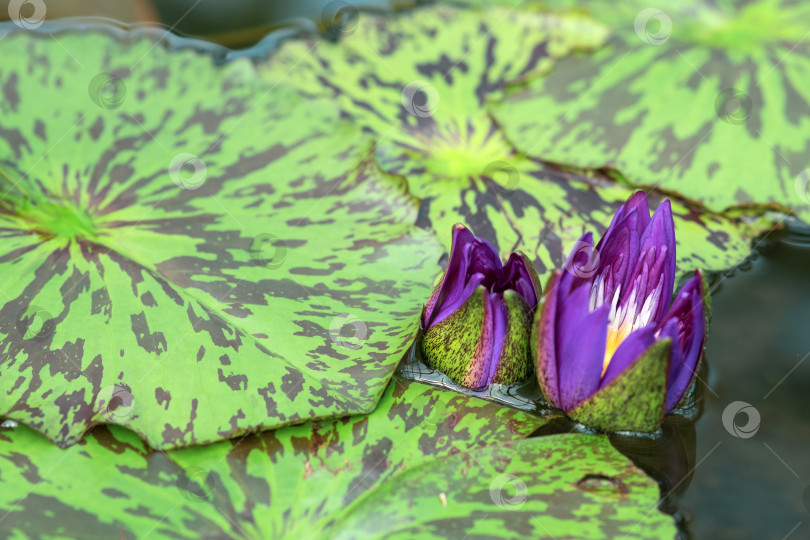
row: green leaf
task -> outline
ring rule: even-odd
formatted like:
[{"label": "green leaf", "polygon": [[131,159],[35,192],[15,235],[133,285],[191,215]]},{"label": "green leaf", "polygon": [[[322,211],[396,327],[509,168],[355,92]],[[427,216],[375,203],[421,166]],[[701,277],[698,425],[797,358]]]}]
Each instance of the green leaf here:
[{"label": "green leaf", "polygon": [[83,536],[142,537],[150,533],[160,537],[243,536],[254,538],[330,538],[338,525],[342,532],[349,517],[365,513],[366,503],[380,489],[407,471],[457,454],[522,438],[544,424],[544,420],[509,408],[418,383],[393,380],[373,414],[304,424],[198,447],[159,452],[147,449],[136,435],[120,427],[98,428],[76,446],[62,451],[37,434],[21,426],[11,431],[0,431],[0,479],[5,487],[0,494],[0,519],[4,530],[33,537],[58,534],[72,536],[81,530]]},{"label": "green leaf", "polygon": [[491,95],[500,93],[508,82],[547,72],[556,60],[577,50],[599,46],[606,37],[606,28],[585,16],[556,16],[510,9],[466,10],[443,6],[416,10],[387,18],[361,16],[356,27],[347,30],[340,43],[288,42],[260,69],[269,82],[283,81],[296,86],[305,95],[332,98],[345,113],[377,137],[376,156],[384,170],[407,176],[411,192],[422,199],[425,207],[437,191],[466,188],[470,175],[479,176],[491,163],[511,154],[510,148],[490,118],[484,104]]},{"label": "green leaf", "polygon": [[[502,184],[487,177],[476,179],[463,189],[447,188],[436,199],[452,209],[433,213],[436,206],[432,201],[429,210],[422,208],[420,214],[449,250],[450,228],[458,219],[458,213],[469,212],[466,220],[476,234],[494,242],[503,254],[519,249],[529,254],[544,284],[552,271],[562,267],[568,255],[584,232],[593,231],[597,238],[604,232],[617,209],[633,192],[596,172],[583,170],[566,170],[523,158],[513,157],[503,165],[510,171],[511,184]],[[699,205],[677,199],[671,199],[675,228],[678,272],[690,272],[697,269],[718,271],[736,267],[750,255],[752,243],[757,237],[774,226],[771,217],[752,218],[714,213]],[[652,208],[665,199],[663,194],[652,191],[647,194]]]},{"label": "green leaf", "polygon": [[658,490],[648,478],[615,450],[604,436],[565,434],[506,443],[443,458],[405,472],[362,500],[346,519],[342,520],[330,537],[336,538],[462,538],[672,538],[675,533],[672,519],[657,511]]},{"label": "green leaf", "polygon": [[157,449],[204,443],[308,419],[371,412],[415,332],[420,309],[437,269],[440,247],[429,234],[414,227],[417,205],[401,179],[381,172],[371,159],[372,144],[357,128],[339,119],[339,110],[325,100],[306,100],[283,85],[262,85],[246,60],[215,67],[210,56],[188,51],[168,51],[152,38],[131,36],[124,42],[97,32],[57,34],[15,33],[0,40],[0,87],[6,98],[0,102],[0,188],[4,192],[0,214],[0,381],[0,413],[28,424],[64,447],[76,443],[87,429],[100,422],[130,426]]},{"label": "green leaf", "polygon": [[[605,47],[592,54],[559,61],[552,73],[510,93],[507,99],[492,110],[507,136],[521,152],[550,161],[588,167],[615,167],[635,186],[653,186],[701,201],[715,211],[740,205],[771,205],[810,218],[810,190],[809,181],[810,150],[806,135],[810,126],[810,44],[804,37],[810,18],[810,6],[783,0],[726,0],[715,3],[693,0],[676,3],[644,0],[617,3],[601,0],[585,4],[585,9],[616,32]],[[557,7],[582,4],[566,0],[550,2]]]},{"label": "green leaf", "polygon": [[[449,250],[452,226],[460,220],[496,246],[503,256],[519,248],[531,256],[544,282],[552,269],[560,267],[581,234],[589,230],[602,232],[616,209],[632,192],[603,175],[588,170],[572,170],[528,159],[512,148],[511,143],[489,114],[487,102],[498,96],[509,81],[538,78],[560,60],[555,58],[599,45],[605,37],[603,26],[580,15],[551,15],[517,9],[465,10],[440,7],[387,18],[364,17],[339,45],[314,42],[287,43],[260,71],[268,82],[285,81],[309,97],[329,96],[350,118],[376,136],[376,159],[384,169],[405,176],[410,191],[422,200],[417,224],[434,231]],[[751,240],[771,226],[769,220],[748,220],[711,213],[699,204],[675,200],[673,204],[678,242],[679,269],[723,270],[739,265],[750,252]],[[522,119],[530,124],[545,111],[527,108]],[[531,51],[545,51],[545,60],[532,59]]]}]

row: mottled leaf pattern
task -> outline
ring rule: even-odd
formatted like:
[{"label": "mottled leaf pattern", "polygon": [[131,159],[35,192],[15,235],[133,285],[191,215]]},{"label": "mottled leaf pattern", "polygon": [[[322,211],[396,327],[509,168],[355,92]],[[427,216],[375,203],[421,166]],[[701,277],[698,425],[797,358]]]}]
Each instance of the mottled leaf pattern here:
[{"label": "mottled leaf pattern", "polygon": [[[239,535],[240,530],[250,532],[252,537],[295,538],[326,526],[330,516],[402,469],[415,466],[436,457],[526,436],[544,421],[510,409],[416,383],[392,382],[374,414],[348,419],[316,422],[189,449],[158,453],[145,446],[135,434],[119,427],[97,428],[80,443],[63,451],[26,427],[0,432],[0,480],[4,488],[0,497],[0,529],[18,531],[34,537],[59,531],[88,531],[97,536],[118,536],[118,527],[129,537],[142,537],[152,529],[155,535],[185,537]],[[45,509],[53,514],[51,521],[38,519]]]},{"label": "mottled leaf pattern", "polygon": [[357,128],[339,120],[338,111],[329,102],[305,100],[282,85],[263,86],[247,61],[216,68],[209,56],[187,51],[169,52],[150,37],[121,42],[100,33],[47,35],[18,33],[1,40],[0,86],[5,98],[0,104],[0,186],[4,192],[0,214],[0,381],[0,413],[28,424],[63,446],[74,444],[91,425],[106,422],[130,426],[157,449],[198,444],[307,419],[371,411],[415,331],[420,306],[429,293],[441,249],[428,233],[415,229],[416,205],[401,179],[381,172],[371,159],[372,145]]},{"label": "mottled leaf pattern", "polygon": [[[628,533],[630,538],[670,537],[675,533],[671,518],[654,511],[659,492],[654,483],[611,448],[605,437],[570,435],[524,440],[544,420],[507,408],[423,384],[394,380],[375,411],[367,416],[309,423],[200,447],[158,452],[147,449],[135,434],[118,427],[98,428],[76,446],[62,451],[25,427],[0,433],[0,527],[14,534],[35,537],[58,534],[124,538],[161,537],[335,538],[382,537],[420,533],[447,537],[469,529],[472,536],[490,536],[565,537],[564,531],[581,530],[589,536]],[[526,485],[526,504],[509,504],[517,484],[510,474]]]},{"label": "mottled leaf pattern", "polygon": [[[467,203],[474,197],[458,197],[472,186],[483,191],[488,184],[480,178],[514,153],[486,111],[485,100],[500,93],[507,83],[547,72],[559,56],[600,45],[607,33],[602,25],[581,16],[559,17],[508,9],[473,11],[436,6],[387,18],[364,17],[337,45],[314,42],[286,43],[261,70],[268,82],[282,80],[296,86],[303,95],[332,98],[347,115],[376,137],[376,159],[386,171],[406,176],[410,192],[421,199],[420,225],[427,226],[435,215],[451,214],[454,220],[476,224]],[[494,195],[475,201],[491,223],[486,232],[475,228],[479,235],[495,230],[508,235],[510,212],[497,209]],[[434,228],[444,238],[450,227]],[[488,240],[500,240],[488,234]]]},{"label": "mottled leaf pattern", "polygon": [[611,447],[605,436],[565,434],[506,443],[436,460],[420,468],[411,469],[385,485],[362,503],[337,529],[334,538],[343,539],[369,538],[472,538],[516,538],[573,539],[586,538],[671,539],[675,534],[672,518],[657,511],[658,490],[638,469]]},{"label": "mottled leaf pattern", "polygon": [[716,211],[735,205],[769,204],[793,211],[807,220],[810,216],[810,194],[805,171],[810,165],[810,144],[806,135],[810,129],[810,45],[806,34],[810,18],[810,5],[794,0],[696,0],[677,2],[638,0],[628,2],[575,2],[560,0],[550,2],[559,8],[580,5],[615,33],[606,46],[591,54],[560,61],[548,77],[534,79],[528,87],[516,88],[493,112],[507,136],[521,152],[551,161],[589,167],[616,166],[633,185],[655,186],[701,201]]},{"label": "mottled leaf pattern", "polygon": [[[376,138],[376,158],[384,169],[406,177],[410,191],[421,199],[418,224],[434,231],[448,250],[452,225],[461,221],[495,244],[503,254],[519,249],[530,255],[543,279],[564,262],[566,254],[585,230],[604,230],[617,206],[632,193],[600,173],[565,169],[526,158],[514,149],[487,112],[487,101],[499,97],[505,83],[545,78],[525,67],[530,51],[541,51],[543,71],[556,72],[550,60],[576,50],[597,47],[604,37],[603,27],[578,15],[553,15],[509,9],[463,11],[442,7],[386,18],[362,18],[356,28],[338,45],[318,43],[288,43],[261,70],[267,80],[293,83],[304,96],[328,96]],[[736,266],[749,254],[751,240],[771,225],[766,220],[742,220],[709,212],[700,205],[674,202],[680,269],[721,270]],[[536,112],[525,112],[523,118],[530,123]]]},{"label": "mottled leaf pattern", "polygon": [[[411,149],[424,159],[433,159],[437,162],[455,153],[456,159],[446,167],[466,168],[463,158],[473,157],[492,143],[496,151],[503,141],[490,141],[486,130],[473,132],[468,125],[469,115],[488,116],[482,106],[490,95],[500,93],[508,83],[548,72],[556,60],[575,51],[598,47],[607,36],[607,29],[591,19],[576,15],[558,16],[504,9],[473,11],[442,6],[416,10],[383,17],[362,14],[356,24],[345,28],[338,44],[311,39],[284,43],[260,69],[265,80],[294,85],[305,95],[331,98],[339,104],[345,113],[378,136],[381,154]],[[428,129],[436,142],[445,142],[439,147],[424,138]]]},{"label": "mottled leaf pattern", "polygon": [[[543,282],[554,269],[562,267],[568,255],[584,232],[593,231],[597,236],[603,233],[616,210],[632,192],[598,172],[565,170],[532,160],[516,158],[505,166],[514,180],[514,185],[508,187],[483,178],[460,190],[461,206],[467,213],[466,223],[480,236],[496,240],[502,252],[521,250],[530,255]],[[765,217],[732,216],[711,212],[698,205],[673,199],[672,204],[676,232],[678,271],[687,273],[697,268],[717,271],[735,267],[744,261],[751,251],[752,240],[773,226],[773,221]],[[424,205],[420,214],[423,224],[428,225],[437,232],[448,231],[459,217],[455,211],[438,212],[427,218]],[[649,192],[648,197],[653,208],[663,200],[664,194]],[[445,232],[439,236],[449,250],[450,234]],[[502,225],[494,225],[499,217],[506,222]],[[441,196],[446,200],[453,196],[449,194]]]}]

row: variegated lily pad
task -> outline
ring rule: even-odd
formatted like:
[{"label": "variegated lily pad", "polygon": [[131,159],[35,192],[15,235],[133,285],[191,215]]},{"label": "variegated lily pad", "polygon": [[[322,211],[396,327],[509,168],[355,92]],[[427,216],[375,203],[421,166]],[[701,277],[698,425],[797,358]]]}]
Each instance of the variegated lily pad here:
[{"label": "variegated lily pad", "polygon": [[615,35],[598,51],[559,62],[552,73],[515,90],[493,111],[508,138],[524,153],[547,160],[586,167],[616,167],[635,186],[653,186],[701,201],[716,211],[737,205],[772,205],[810,219],[810,141],[810,42],[806,33],[810,24],[810,6],[791,0],[740,0],[667,2],[642,0],[623,2],[600,1],[584,3],[557,0],[550,4],[568,7],[578,5],[611,28]]},{"label": "variegated lily pad", "polygon": [[[462,204],[469,213],[468,221],[477,233],[481,230],[488,237],[497,237],[504,251],[522,250],[533,256],[536,268],[544,279],[554,269],[561,267],[581,236],[588,230],[600,234],[605,230],[617,208],[625,202],[631,191],[602,174],[594,171],[565,170],[528,159],[514,158],[503,162],[502,172],[497,172],[492,179],[486,177],[461,191]],[[675,199],[671,203],[676,232],[677,252],[677,267],[680,272],[690,272],[698,269],[718,271],[732,268],[742,263],[750,254],[755,238],[772,227],[774,223],[768,219],[714,213],[699,205]],[[433,227],[437,230],[450,227],[454,217],[450,212],[434,217]],[[649,192],[648,197],[653,208],[664,199],[663,193]],[[497,218],[506,219],[505,227],[491,228]],[[449,233],[443,240],[449,241]]]},{"label": "variegated lily pad", "polygon": [[48,34],[17,33],[0,40],[0,84],[4,97],[0,105],[0,354],[0,413],[34,427],[62,446],[74,444],[89,427],[102,422],[128,425],[157,449],[214,441],[249,431],[317,418],[371,411],[413,335],[422,303],[429,293],[440,249],[429,234],[414,227],[417,206],[401,179],[381,173],[370,158],[372,146],[359,129],[340,120],[332,104],[303,99],[283,85],[262,85],[246,60],[215,67],[211,57],[189,51],[170,52],[151,38],[131,36],[126,43],[97,32]]},{"label": "variegated lily pad", "polygon": [[612,448],[604,436],[568,435],[522,440],[544,421],[508,408],[417,383],[393,381],[373,414],[344,419],[309,423],[200,447],[161,452],[150,451],[134,434],[118,427],[97,429],[78,445],[63,451],[24,427],[0,433],[0,479],[5,487],[0,494],[0,517],[4,531],[33,537],[53,535],[140,537],[151,534],[162,537],[344,538],[484,535],[488,537],[563,537],[577,531],[577,536],[626,534],[628,538],[660,538],[674,535],[674,520],[656,511],[657,485]]},{"label": "variegated lily pad", "polygon": [[468,185],[471,177],[478,177],[492,164],[511,154],[510,147],[489,116],[484,103],[493,95],[499,94],[509,81],[522,80],[548,71],[559,57],[600,45],[607,35],[605,27],[583,16],[557,16],[506,9],[470,10],[441,7],[422,9],[385,18],[362,16],[355,27],[346,28],[339,44],[310,41],[287,43],[260,69],[270,83],[280,80],[295,86],[306,96],[328,97],[339,104],[344,113],[376,137],[376,158],[385,170],[407,176],[411,192],[424,200],[449,189]]},{"label": "variegated lily pad", "polygon": [[[505,253],[520,248],[532,257],[541,275],[559,266],[584,230],[604,230],[617,206],[632,192],[596,172],[566,170],[526,158],[516,151],[487,111],[488,101],[499,97],[506,84],[554,76],[553,60],[598,46],[606,36],[603,26],[580,15],[551,15],[520,8],[469,10],[440,7],[387,18],[362,17],[337,45],[317,42],[289,42],[260,69],[267,80],[288,82],[306,97],[328,97],[376,139],[376,159],[385,170],[404,176],[411,192],[421,199],[418,225],[433,230],[449,249],[451,225],[462,221]],[[751,240],[771,225],[767,221],[738,219],[715,214],[696,204],[675,202],[680,269],[724,270],[740,263],[750,253]],[[524,117],[530,121],[535,113],[529,110]]]},{"label": "variegated lily pad", "polygon": [[489,538],[598,538],[669,539],[676,534],[672,518],[657,510],[658,487],[612,447],[605,436],[565,434],[505,443],[436,460],[419,469],[412,469],[380,487],[372,497],[367,497],[337,528],[334,538],[420,538],[441,539],[450,537]]}]

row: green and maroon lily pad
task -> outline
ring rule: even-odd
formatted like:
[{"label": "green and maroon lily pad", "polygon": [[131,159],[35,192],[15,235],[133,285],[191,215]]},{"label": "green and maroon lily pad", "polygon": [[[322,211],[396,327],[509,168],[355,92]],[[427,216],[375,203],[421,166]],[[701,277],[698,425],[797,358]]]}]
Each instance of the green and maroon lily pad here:
[{"label": "green and maroon lily pad", "polygon": [[676,533],[672,518],[657,511],[658,489],[645,475],[612,447],[605,436],[564,434],[509,442],[438,459],[418,469],[410,469],[379,488],[373,495],[366,498],[336,529],[335,538],[420,538],[441,539],[451,537],[488,538],[606,538],[657,539],[672,538]]},{"label": "green and maroon lily pad", "polygon": [[83,33],[13,33],[0,40],[0,84],[4,97],[0,105],[0,275],[0,414],[24,422],[64,447],[76,443],[93,424],[114,423],[130,427],[158,449],[203,443],[314,418],[371,412],[418,326],[418,315],[436,272],[441,248],[430,234],[414,227],[418,207],[402,179],[381,172],[371,158],[373,146],[360,130],[339,118],[340,111],[325,100],[306,100],[283,85],[263,85],[247,60],[216,67],[210,56],[190,51],[169,51],[153,38],[131,35],[123,41],[95,31]]},{"label": "green and maroon lily pad", "polygon": [[0,432],[0,479],[5,487],[0,494],[0,514],[4,530],[23,536],[71,535],[81,530],[84,536],[140,538],[150,534],[162,537],[339,538],[429,535],[447,537],[468,533],[498,538],[553,536],[559,538],[572,534],[650,538],[671,537],[675,531],[673,519],[656,511],[658,489],[654,482],[612,448],[604,436],[564,435],[523,440],[545,422],[541,418],[430,386],[394,380],[371,415],[306,423],[200,447],[153,452],[134,434],[120,427],[98,428],[78,444],[64,451],[25,427]]},{"label": "green and maroon lily pad", "polygon": [[[386,18],[361,17],[355,27],[348,28],[339,45],[314,41],[288,43],[259,70],[267,81],[293,84],[302,95],[313,98],[327,96],[376,139],[376,159],[385,170],[404,176],[411,192],[422,200],[417,224],[434,231],[448,250],[451,226],[460,221],[494,244],[503,256],[514,250],[524,250],[533,260],[543,280],[560,264],[584,230],[602,230],[631,191],[598,172],[558,167],[527,158],[517,151],[488,113],[488,105],[510,82],[538,80],[553,76],[563,56],[583,56],[582,50],[597,48],[605,38],[604,27],[580,14],[551,15],[519,8],[471,10],[438,7]],[[766,220],[726,216],[710,212],[699,204],[673,201],[678,239],[679,269],[723,270],[740,264],[749,253],[752,240],[773,224]],[[535,113],[527,110],[525,118],[530,121]]]},{"label": "green and maroon lily pad", "polygon": [[[460,215],[466,215],[467,222],[475,233],[493,242],[503,254],[520,249],[528,254],[544,282],[553,270],[561,267],[581,236],[588,231],[604,232],[616,210],[633,192],[598,171],[568,170],[525,158],[513,157],[501,164],[502,173],[495,173],[492,178],[484,177],[460,190],[449,188],[439,197],[455,201],[457,207],[451,211],[429,214],[424,207],[434,201],[424,201],[420,214],[421,223],[433,229],[449,250],[449,234],[440,232],[449,230]],[[745,261],[760,235],[774,228],[773,218],[766,216],[752,216],[715,213],[696,203],[671,199],[676,235],[678,272],[690,272],[696,269],[720,271],[735,267]],[[663,193],[649,192],[650,204],[656,206],[665,198]]]},{"label": "green and maroon lily pad", "polygon": [[327,530],[352,503],[364,499],[372,489],[408,469],[441,457],[524,437],[545,423],[542,419],[484,401],[416,383],[392,381],[374,414],[343,419],[318,421],[192,448],[161,452],[149,448],[133,433],[120,427],[98,428],[73,447],[63,450],[24,426],[0,432],[0,478],[4,486],[0,499],[3,531],[17,531],[33,537],[81,531],[90,536],[141,537],[150,532],[158,536],[207,537],[247,534],[257,538],[298,537]]},{"label": "green and maroon lily pad", "polygon": [[583,10],[610,27],[614,34],[603,49],[560,61],[547,77],[533,79],[529,85],[516,88],[492,111],[508,137],[522,153],[554,162],[590,167],[617,167],[633,186],[653,186],[697,200],[718,211],[735,206],[774,206],[810,219],[810,146],[806,135],[810,129],[810,44],[806,34],[810,19],[810,6],[789,0],[722,1],[688,0],[676,3],[642,0],[627,2],[598,1],[585,3],[558,0],[547,3],[557,7],[583,6]]},{"label": "green and maroon lily pad", "polygon": [[[387,18],[362,16],[355,27],[347,28],[339,44],[311,41],[285,43],[260,71],[271,84],[280,81],[294,85],[305,96],[330,98],[341,107],[343,113],[376,137],[375,157],[385,171],[406,176],[411,193],[423,200],[422,213],[428,217],[449,212],[467,223],[467,214],[459,209],[457,197],[447,198],[440,196],[450,191],[455,195],[473,185],[483,189],[482,175],[489,173],[512,154],[511,148],[489,115],[485,103],[491,96],[500,94],[508,82],[525,79],[547,72],[560,57],[602,44],[608,33],[602,25],[581,15],[559,16],[509,9],[467,10],[443,6],[402,13]],[[509,223],[501,218],[496,225],[508,229]]]}]

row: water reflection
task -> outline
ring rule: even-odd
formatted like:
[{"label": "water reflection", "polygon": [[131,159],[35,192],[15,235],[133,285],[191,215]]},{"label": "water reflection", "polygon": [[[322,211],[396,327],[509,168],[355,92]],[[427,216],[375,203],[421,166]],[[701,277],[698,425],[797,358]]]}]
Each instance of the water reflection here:
[{"label": "water reflection", "polygon": [[397,368],[396,375],[404,379],[411,379],[491,401],[515,408],[539,416],[552,417],[562,414],[543,399],[536,377],[532,377],[524,383],[519,385],[509,385],[493,384],[484,390],[478,391],[470,390],[456,383],[440,372],[431,368],[424,363],[419,353],[419,345],[421,338],[421,331],[415,342],[407,352]]},{"label": "water reflection", "polygon": [[785,234],[759,245],[760,256],[752,259],[749,265],[723,281],[713,295],[714,317],[707,347],[713,370],[709,382],[712,391],[705,394],[703,413],[695,425],[697,438],[696,467],[689,490],[681,497],[680,511],[693,517],[689,527],[695,538],[796,540],[810,538],[810,504],[806,504],[810,482],[810,424],[806,419],[810,403],[810,279],[810,229],[793,222]]}]

